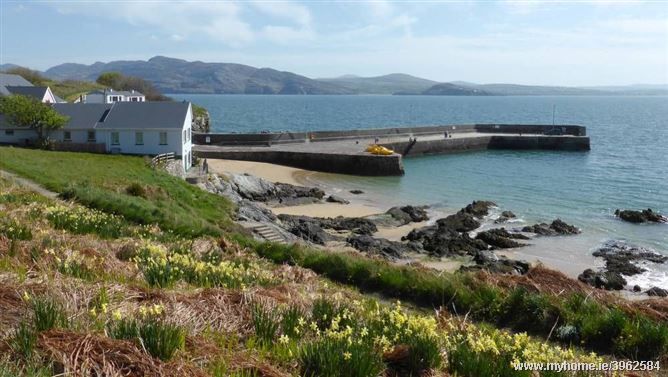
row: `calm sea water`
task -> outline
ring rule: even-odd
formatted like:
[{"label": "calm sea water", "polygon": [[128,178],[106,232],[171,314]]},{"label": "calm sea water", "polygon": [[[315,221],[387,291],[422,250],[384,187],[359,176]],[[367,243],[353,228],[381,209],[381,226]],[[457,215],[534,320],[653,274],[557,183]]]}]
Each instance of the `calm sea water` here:
[{"label": "calm sea water", "polygon": [[[616,208],[651,208],[668,214],[668,97],[467,97],[397,96],[245,96],[223,95],[172,95],[177,98],[190,100],[210,110],[214,131],[235,132],[324,130],[416,125],[470,123],[552,123],[554,106],[556,123],[586,125],[593,149],[589,152],[558,152],[484,151],[451,155],[408,158],[404,160],[406,174],[402,177],[356,177],[325,174],[315,176],[317,181],[345,192],[353,187],[373,194],[371,200],[381,204],[428,204],[445,212],[460,208],[475,199],[492,199],[503,209],[513,210],[524,222],[549,221],[558,217],[583,229],[582,236],[536,240],[533,247],[521,249],[516,253],[524,257],[545,260],[581,271],[581,266],[595,262],[588,257],[593,249],[608,239],[620,239],[668,254],[668,225],[634,225],[621,222],[612,215]],[[635,280],[659,279],[664,277],[644,276]]]}]

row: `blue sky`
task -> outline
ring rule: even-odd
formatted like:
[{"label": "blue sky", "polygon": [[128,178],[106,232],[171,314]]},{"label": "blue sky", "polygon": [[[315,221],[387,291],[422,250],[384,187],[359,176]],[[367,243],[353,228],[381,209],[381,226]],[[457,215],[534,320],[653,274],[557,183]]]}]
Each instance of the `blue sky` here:
[{"label": "blue sky", "polygon": [[369,76],[401,72],[441,81],[461,80],[484,83],[498,82],[562,85],[600,85],[645,83],[668,84],[668,4],[664,1],[541,1],[537,0],[497,1],[312,1],[308,2],[286,1],[94,1],[30,1],[0,0],[0,63],[13,63],[41,69],[65,62],[90,63],[99,61],[147,59],[156,55],[214,62],[232,62],[291,71],[311,77],[331,77],[347,74]]}]

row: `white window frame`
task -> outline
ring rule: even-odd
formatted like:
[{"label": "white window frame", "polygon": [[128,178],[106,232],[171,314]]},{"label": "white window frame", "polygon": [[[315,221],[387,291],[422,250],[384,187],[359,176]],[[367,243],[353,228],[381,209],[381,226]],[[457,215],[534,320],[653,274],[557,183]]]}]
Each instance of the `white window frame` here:
[{"label": "white window frame", "polygon": [[[168,133],[163,131],[161,132],[159,132],[159,145],[168,145]],[[164,140],[163,142],[163,138],[164,136]]]},{"label": "white window frame", "polygon": [[110,134],[111,140],[111,145],[120,145],[120,136],[118,131],[111,132],[111,136]]},{"label": "white window frame", "polygon": [[[96,142],[96,132],[94,131],[87,131],[87,141],[90,142]],[[93,137],[91,139],[91,132]]]},{"label": "white window frame", "polygon": [[135,145],[144,145],[144,143],[143,132],[138,131],[136,132],[135,133]]}]

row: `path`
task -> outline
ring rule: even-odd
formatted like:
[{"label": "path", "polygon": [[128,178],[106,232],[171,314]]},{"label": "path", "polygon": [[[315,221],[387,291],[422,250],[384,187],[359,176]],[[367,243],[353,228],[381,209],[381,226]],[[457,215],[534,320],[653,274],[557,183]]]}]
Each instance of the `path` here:
[{"label": "path", "polygon": [[58,199],[58,193],[48,190],[37,183],[31,180],[21,177],[14,173],[9,172],[4,170],[0,170],[0,177],[7,179],[27,188],[30,190],[49,198],[54,199]]}]

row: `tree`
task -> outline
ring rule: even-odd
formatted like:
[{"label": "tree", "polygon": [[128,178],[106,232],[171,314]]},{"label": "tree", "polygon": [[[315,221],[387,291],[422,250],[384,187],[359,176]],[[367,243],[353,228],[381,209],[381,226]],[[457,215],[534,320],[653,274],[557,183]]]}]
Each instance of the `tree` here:
[{"label": "tree", "polygon": [[36,86],[47,86],[46,84],[48,80],[37,71],[22,67],[15,67],[6,71],[6,73],[18,75],[22,77]]},{"label": "tree", "polygon": [[104,72],[99,75],[96,81],[99,84],[117,90],[121,90],[119,87],[122,78],[122,74],[118,72]]},{"label": "tree", "polygon": [[39,141],[42,146],[48,144],[48,132],[54,130],[62,128],[68,121],[69,117],[60,114],[52,107],[33,98],[19,95],[12,95],[10,96],[0,97],[0,114],[3,114],[8,122],[17,127],[24,127],[33,129],[37,132]]}]

